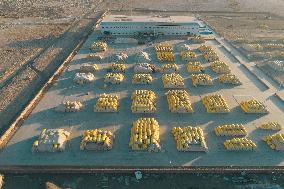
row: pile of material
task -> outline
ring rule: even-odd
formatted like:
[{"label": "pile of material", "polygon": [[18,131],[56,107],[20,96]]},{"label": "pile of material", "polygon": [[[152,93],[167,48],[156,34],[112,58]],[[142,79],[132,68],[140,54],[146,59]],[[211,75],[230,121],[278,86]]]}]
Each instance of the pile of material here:
[{"label": "pile of material", "polygon": [[241,109],[246,113],[268,113],[268,111],[265,105],[259,101],[255,100],[250,100],[246,101],[242,101],[240,104]]},{"label": "pile of material", "polygon": [[142,52],[144,51],[140,52],[137,54],[137,62],[150,62],[151,60],[149,54],[146,52]]},{"label": "pile of material", "polygon": [[90,83],[94,81],[95,79],[94,75],[91,73],[76,73],[76,74],[73,80],[75,83],[80,84]]},{"label": "pile of material", "polygon": [[116,84],[120,84],[124,79],[124,75],[120,73],[107,73],[105,76],[104,82],[107,83]]},{"label": "pile of material", "polygon": [[92,53],[90,54],[86,57],[96,60],[102,60],[103,58],[103,56],[101,55],[99,55],[95,53]]},{"label": "pile of material", "polygon": [[151,84],[153,81],[153,79],[151,75],[149,74],[134,74],[132,79],[132,83],[135,84]]},{"label": "pile of material", "polygon": [[194,112],[192,107],[191,104],[190,97],[188,93],[184,90],[171,90],[166,93],[168,105],[169,107],[169,111],[175,113],[190,113]]},{"label": "pile of material", "polygon": [[163,64],[161,70],[162,73],[173,73],[178,72],[179,68],[176,64]]},{"label": "pile of material", "polygon": [[114,134],[110,131],[103,130],[99,129],[95,129],[93,130],[88,130],[84,131],[84,132],[80,146],[80,149],[83,150],[87,150],[104,151],[111,150],[113,147]]},{"label": "pile of material", "polygon": [[95,52],[97,52],[106,51],[108,47],[106,43],[105,42],[97,41],[98,42],[94,42],[91,46],[91,50]]},{"label": "pile of material", "polygon": [[156,69],[154,65],[147,63],[137,63],[139,64],[135,64],[134,69],[134,73],[152,73],[156,72]]},{"label": "pile of material", "polygon": [[139,118],[138,120],[133,122],[133,125],[131,129],[129,147],[133,150],[140,150],[144,151],[147,150],[150,152],[158,152],[161,150],[160,141],[159,123],[153,118]]},{"label": "pile of material", "polygon": [[203,37],[199,36],[195,36],[191,38],[192,42],[195,43],[204,43],[205,41],[205,39]]},{"label": "pile of material", "polygon": [[196,54],[192,51],[182,51],[180,54],[182,60],[188,61],[192,61],[196,59],[197,58]]},{"label": "pile of material", "polygon": [[83,109],[83,104],[79,101],[68,101],[64,102],[57,107],[56,110],[56,111],[61,112],[77,112]]},{"label": "pile of material", "polygon": [[207,74],[192,74],[191,77],[193,86],[197,87],[199,85],[203,86],[206,85],[206,86],[209,85],[213,85],[213,82],[211,76],[210,76]]},{"label": "pile of material", "polygon": [[176,146],[178,151],[207,151],[208,149],[203,132],[203,130],[199,127],[195,127],[187,126],[187,127],[180,128],[182,127],[175,127],[172,129],[172,133],[176,142]]},{"label": "pile of material", "polygon": [[210,66],[211,66],[211,68],[215,73],[220,74],[230,73],[231,71],[230,67],[225,62],[221,61],[216,61],[212,62]]},{"label": "pile of material", "polygon": [[126,68],[125,64],[121,63],[112,63],[110,67],[110,71],[116,73],[124,73]]},{"label": "pile of material", "polygon": [[196,62],[198,61],[194,62],[189,62],[187,65],[187,71],[190,73],[198,73],[202,71],[204,69],[200,62]]},{"label": "pile of material", "polygon": [[260,128],[259,126],[260,129],[269,130],[273,130],[277,131],[282,129],[282,127],[278,122],[272,121],[274,122],[268,122],[261,124]]},{"label": "pile of material", "polygon": [[119,104],[119,97],[117,95],[105,94],[105,93],[100,95],[95,106],[94,107],[94,112],[118,112]]},{"label": "pile of material", "polygon": [[241,83],[239,79],[236,75],[232,74],[223,74],[219,76],[218,79],[221,83],[236,85],[240,85]]},{"label": "pile of material", "polygon": [[242,124],[224,124],[226,125],[221,125],[215,128],[214,130],[216,135],[219,136],[243,136],[247,135],[247,132],[245,128]]},{"label": "pile of material", "polygon": [[156,52],[157,57],[158,61],[162,62],[166,61],[171,62],[175,61],[174,55],[173,52]]},{"label": "pile of material", "polygon": [[131,109],[133,113],[152,113],[156,112],[156,102],[157,98],[154,92],[149,90],[136,90],[132,93],[132,97],[131,95],[132,102]]},{"label": "pile of material", "polygon": [[175,73],[170,73],[172,74],[163,74],[162,79],[164,87],[165,88],[184,88],[184,79],[179,74]]},{"label": "pile of material", "polygon": [[54,152],[61,151],[65,150],[65,146],[70,134],[69,132],[64,130],[65,129],[43,129],[38,139],[39,140],[34,141],[32,148],[32,151],[35,152]]},{"label": "pile of material", "polygon": [[174,52],[173,54],[173,49],[172,45],[168,44],[160,44],[156,46],[155,47],[156,52],[156,56],[159,62],[160,61],[167,61],[171,62],[175,61]]},{"label": "pile of material", "polygon": [[232,138],[234,139],[227,140],[224,142],[224,146],[226,150],[235,151],[249,151],[254,150],[258,147],[257,146],[252,140],[245,138]]},{"label": "pile of material", "polygon": [[277,71],[284,72],[284,61],[280,60],[276,60],[274,61],[270,61],[266,63],[268,65],[273,69]]},{"label": "pile of material", "polygon": [[223,95],[216,94],[212,94],[214,95],[209,95],[205,96],[202,98],[202,102],[208,113],[226,113],[230,112],[230,110],[226,102],[222,96]]},{"label": "pile of material", "polygon": [[113,61],[118,62],[125,62],[127,60],[128,56],[126,53],[121,53],[123,52],[116,54],[113,56]]},{"label": "pile of material", "polygon": [[264,137],[263,139],[271,149],[276,150],[283,151],[284,149],[284,134],[283,134],[277,133],[279,134],[269,135]]},{"label": "pile of material", "polygon": [[173,50],[173,49],[172,45],[171,45],[167,43],[162,43],[155,46],[155,51],[160,52],[172,52]]},{"label": "pile of material", "polygon": [[95,64],[84,63],[80,68],[80,72],[84,73],[95,72],[99,70],[98,66]]},{"label": "pile of material", "polygon": [[198,50],[203,53],[207,52],[214,51],[214,50],[211,46],[205,45],[204,44],[200,46],[199,45]]},{"label": "pile of material", "polygon": [[204,59],[208,62],[218,61],[219,59],[219,58],[218,54],[214,51],[208,51],[210,52],[205,52],[203,55]]},{"label": "pile of material", "polygon": [[190,45],[184,44],[180,44],[182,45],[177,46],[177,50],[180,51],[190,51],[191,50]]}]

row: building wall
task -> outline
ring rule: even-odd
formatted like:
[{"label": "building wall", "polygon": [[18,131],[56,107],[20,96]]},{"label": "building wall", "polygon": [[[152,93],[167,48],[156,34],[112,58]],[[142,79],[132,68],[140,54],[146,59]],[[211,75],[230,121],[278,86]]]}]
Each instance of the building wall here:
[{"label": "building wall", "polygon": [[199,24],[197,23],[190,23],[178,24],[168,23],[170,24],[162,23],[137,23],[133,22],[129,23],[119,22],[103,22],[105,23],[101,23],[100,30],[101,28],[102,33],[107,32],[108,32],[113,35],[134,35],[140,33],[151,33],[169,35],[185,35],[190,33],[193,34],[198,34],[199,32]]}]

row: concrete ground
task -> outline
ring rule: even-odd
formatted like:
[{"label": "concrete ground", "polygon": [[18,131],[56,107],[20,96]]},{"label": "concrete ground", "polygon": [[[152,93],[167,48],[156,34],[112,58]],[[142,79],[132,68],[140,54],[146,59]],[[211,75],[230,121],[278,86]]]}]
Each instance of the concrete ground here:
[{"label": "concrete ground", "polygon": [[[266,131],[261,131],[256,127],[266,121],[279,121],[283,126],[284,105],[277,97],[273,96],[276,90],[273,85],[267,85],[249,70],[242,65],[216,41],[210,41],[206,42],[214,47],[222,59],[228,63],[233,73],[237,75],[243,84],[236,87],[230,87],[215,80],[213,86],[203,87],[193,87],[185,67],[185,63],[181,61],[176,50],[177,63],[180,67],[180,73],[185,79],[186,90],[189,91],[195,113],[191,114],[174,114],[169,112],[165,94],[167,90],[163,89],[160,73],[153,74],[155,80],[152,85],[134,85],[130,83],[133,73],[133,66],[136,62],[134,54],[142,50],[150,53],[152,57],[152,63],[160,67],[161,63],[156,62],[153,46],[142,46],[132,45],[110,44],[110,50],[104,55],[108,57],[117,52],[126,52],[130,57],[126,63],[128,68],[125,74],[126,79],[121,85],[104,87],[103,77],[107,72],[106,68],[110,65],[110,58],[105,59],[101,62],[97,62],[100,69],[95,75],[96,79],[94,83],[80,86],[73,83],[73,79],[81,64],[93,61],[85,57],[90,53],[89,46],[99,36],[95,31],[88,39],[73,60],[70,65],[63,73],[56,83],[47,93],[28,118],[10,141],[7,146],[0,154],[0,165],[79,165],[102,166],[228,166],[232,165],[241,166],[279,166],[284,165],[283,154],[270,149],[261,139],[264,135],[273,133]],[[135,120],[143,116],[156,118],[160,125],[160,133],[162,149],[161,153],[133,152],[128,147],[131,124]],[[216,137],[213,131],[216,126],[228,123],[243,123],[248,131],[248,137],[257,143],[258,147],[256,151],[250,152],[235,152],[225,151],[222,143],[227,138]],[[209,149],[209,153],[191,152],[183,153],[176,150],[175,143],[170,132],[172,127],[188,125],[199,126],[203,128]],[[65,151],[60,153],[31,153],[31,145],[43,128],[64,128],[72,132],[71,138]],[[90,152],[80,151],[79,146],[80,140],[83,130],[88,129],[100,128],[100,127],[114,130],[116,137],[113,150],[106,152]],[[156,114],[132,114],[130,109],[131,105],[130,95],[136,89],[151,89],[158,95],[157,110]],[[201,96],[217,92],[223,95],[231,110],[229,114],[207,114],[201,102]],[[93,106],[100,93],[114,93],[120,95],[120,113],[92,113]],[[246,114],[241,111],[237,102],[240,97],[250,95],[266,104],[270,112],[269,114]],[[82,100],[86,106],[83,111],[76,113],[57,113],[53,109],[65,100]],[[209,63],[203,63],[206,67],[206,72],[214,78],[218,76],[208,67]],[[169,40],[168,42],[175,44],[185,42],[182,40]],[[191,45],[194,50],[199,45]],[[160,42],[166,40],[160,39],[153,44]],[[199,61],[205,61],[199,56]]]}]

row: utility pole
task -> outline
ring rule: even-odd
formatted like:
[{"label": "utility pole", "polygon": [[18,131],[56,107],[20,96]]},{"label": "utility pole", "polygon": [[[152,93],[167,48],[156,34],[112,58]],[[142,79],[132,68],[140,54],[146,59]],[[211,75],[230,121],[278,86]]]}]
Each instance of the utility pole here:
[{"label": "utility pole", "polygon": [[133,4],[133,0],[130,0],[130,16],[132,16],[132,12]]}]

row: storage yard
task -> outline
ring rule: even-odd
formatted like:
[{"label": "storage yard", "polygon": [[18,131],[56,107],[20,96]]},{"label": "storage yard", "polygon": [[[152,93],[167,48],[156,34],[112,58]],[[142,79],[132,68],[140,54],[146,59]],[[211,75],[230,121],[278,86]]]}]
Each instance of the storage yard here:
[{"label": "storage yard", "polygon": [[[128,44],[114,42],[113,38],[106,39],[106,43],[98,43],[102,35],[97,27],[88,38],[61,75],[47,92],[7,145],[0,154],[0,166],[27,165],[88,166],[92,167],[109,166],[121,167],[126,166],[158,166],[162,167],[183,166],[284,166],[283,157],[279,150],[283,150],[283,131],[278,129],[283,125],[284,107],[283,101],[274,96],[278,88],[258,77],[248,69],[234,57],[234,53],[229,53],[217,38],[207,40],[203,43],[198,43],[184,37],[164,36],[155,38],[149,43],[139,45],[134,43]],[[65,129],[57,132],[47,129]],[[64,131],[64,137],[60,135]],[[46,135],[51,132],[51,136]]]}]

